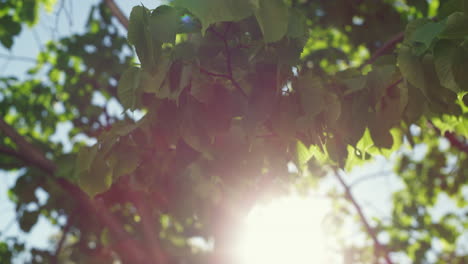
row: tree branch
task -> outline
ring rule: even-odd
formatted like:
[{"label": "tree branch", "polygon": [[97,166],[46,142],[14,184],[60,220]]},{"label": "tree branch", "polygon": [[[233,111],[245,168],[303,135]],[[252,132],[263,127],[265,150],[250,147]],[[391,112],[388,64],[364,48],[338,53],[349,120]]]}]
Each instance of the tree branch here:
[{"label": "tree branch", "polygon": [[30,57],[19,56],[4,54],[0,54],[0,58],[3,58],[9,60],[15,60],[29,62],[34,63],[38,62],[36,61],[38,60]]},{"label": "tree branch", "polygon": [[351,183],[347,185],[349,186],[347,187],[351,188],[363,182],[377,178],[383,177],[393,172],[393,170],[388,170],[390,171],[385,171],[377,172],[362,176]]},{"label": "tree branch", "polygon": [[128,30],[128,27],[129,23],[128,19],[114,1],[115,0],[103,0],[104,2],[110,10],[113,16],[115,16],[124,28]]},{"label": "tree branch", "polygon": [[[8,124],[2,119],[0,119],[0,131],[10,138],[18,146],[19,151],[11,150],[13,149],[2,147],[3,153],[9,153],[14,156],[41,169],[47,173],[53,181],[59,185],[63,190],[70,194],[87,213],[91,215],[96,215],[102,224],[108,227],[114,238],[118,241],[126,241],[131,240],[125,230],[123,226],[107,209],[99,199],[92,200],[77,186],[62,178],[53,177],[56,167],[54,163],[46,158],[44,154],[33,145],[27,141],[24,137],[19,134]],[[148,259],[144,251],[138,247],[136,243],[124,243],[125,246],[120,248],[119,253],[125,256],[127,256],[131,263],[143,263],[143,259]]]},{"label": "tree branch", "polygon": [[14,128],[13,128],[2,119],[0,119],[0,130],[16,144],[20,151],[14,151],[18,153],[12,153],[15,157],[20,158],[29,163],[31,163],[45,171],[50,174],[54,172],[56,167],[54,163],[45,157],[42,152],[29,142],[22,136],[16,132]]},{"label": "tree branch", "polygon": [[223,78],[230,80],[232,84],[236,87],[243,96],[247,98],[248,96],[236,80],[234,79],[232,69],[232,63],[231,54],[228,41],[227,40],[227,35],[230,29],[232,23],[228,23],[226,27],[225,31],[223,35],[218,32],[212,28],[209,28],[210,32],[211,32],[216,36],[223,41],[224,45],[224,50],[226,58],[226,64],[228,73],[227,75],[223,75]]},{"label": "tree branch", "polygon": [[346,183],[342,177],[341,177],[337,168],[333,168],[334,175],[340,183],[342,187],[343,187],[345,191],[345,195],[346,199],[352,203],[356,210],[363,224],[366,231],[373,241],[376,251],[382,253],[383,256],[387,264],[393,264],[386,249],[378,240],[377,235],[375,231],[371,226],[367,220],[360,205],[357,202],[352,194],[351,189]]},{"label": "tree branch", "polygon": [[118,247],[117,249],[122,256],[130,261],[130,263],[144,263],[144,260],[148,258],[146,253],[139,247],[137,243],[126,243],[129,241],[133,241],[125,230],[123,226],[108,210],[104,205],[102,199],[97,199],[91,200],[86,193],[83,192],[79,187],[62,178],[55,178],[55,182],[73,197],[77,200],[80,206],[91,215],[96,215],[100,222],[109,228],[109,230],[112,236],[117,242]]},{"label": "tree branch", "polygon": [[460,140],[459,136],[454,133],[454,132],[447,131],[446,130],[444,134],[432,121],[428,121],[429,126],[439,135],[444,137],[449,141],[451,145],[460,151],[467,153],[468,153],[468,143],[467,143],[462,140]]},{"label": "tree branch", "polygon": [[360,69],[364,68],[367,65],[374,63],[377,58],[378,58],[393,48],[400,42],[404,39],[404,32],[400,32],[389,40],[384,45],[374,52],[374,54],[367,61],[362,64],[359,68]]},{"label": "tree branch", "polygon": [[37,167],[45,171],[48,169],[44,168],[42,164],[33,159],[31,159],[28,155],[23,152],[19,152],[12,148],[6,146],[0,145],[0,153],[9,156],[13,157],[19,160],[20,162],[16,165],[20,166],[24,166],[24,163]]}]

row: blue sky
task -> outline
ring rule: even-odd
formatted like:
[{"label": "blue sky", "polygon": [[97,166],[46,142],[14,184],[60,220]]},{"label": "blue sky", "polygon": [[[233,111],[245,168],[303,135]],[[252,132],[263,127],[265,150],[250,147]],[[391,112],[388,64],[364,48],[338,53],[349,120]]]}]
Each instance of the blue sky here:
[{"label": "blue sky", "polygon": [[[37,55],[48,41],[58,39],[76,33],[84,32],[84,27],[91,6],[99,2],[98,0],[58,0],[56,5],[52,13],[41,11],[39,23],[32,28],[24,27],[22,32],[15,40],[14,45],[11,50],[7,50],[2,46],[0,46],[0,76],[15,76],[21,79],[26,77],[25,72],[34,65],[34,61]],[[58,229],[53,227],[45,218],[41,217],[30,233],[26,234],[20,231],[18,224],[17,226],[14,204],[10,202],[7,196],[8,189],[14,185],[17,177],[17,173],[7,173],[0,170],[0,241],[7,237],[18,236],[23,240],[27,242],[28,247],[33,247],[48,248],[51,235],[57,233]],[[151,0],[115,0],[124,13],[128,16],[133,6],[142,4],[149,8],[153,8],[159,5],[163,1]],[[71,128],[69,124],[61,124],[57,129],[54,140],[61,141],[66,144],[69,140],[65,132]],[[41,199],[46,199],[46,194],[37,191],[36,195]],[[17,260],[19,264],[25,260]],[[126,31],[122,28],[123,35]]]}]

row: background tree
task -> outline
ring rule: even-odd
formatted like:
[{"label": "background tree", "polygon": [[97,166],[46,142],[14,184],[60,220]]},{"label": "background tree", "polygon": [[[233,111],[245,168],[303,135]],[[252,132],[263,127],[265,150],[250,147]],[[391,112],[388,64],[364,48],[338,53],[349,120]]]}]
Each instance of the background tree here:
[{"label": "background tree", "polygon": [[[175,0],[158,7],[134,6],[128,21],[112,0],[105,0],[90,11],[86,32],[50,42],[24,81],[8,76],[0,78],[0,169],[17,171],[21,174],[9,195],[15,203],[20,227],[28,233],[41,214],[56,222],[60,216],[68,219],[55,251],[33,250],[34,263],[111,263],[116,260],[127,263],[228,263],[233,231],[255,202],[288,193],[292,187],[307,190],[314,181],[325,181],[335,178],[343,193],[329,193],[341,208],[352,207],[370,241],[362,245],[337,244],[348,263],[393,263],[399,254],[409,257],[413,263],[463,263],[467,260],[461,246],[463,231],[467,224],[464,187],[467,179],[466,104],[468,49],[468,2],[464,0],[436,1],[346,1],[342,0],[312,1],[254,0]],[[344,173],[378,155],[391,156],[398,158],[397,172],[406,186],[395,194],[392,218],[369,221],[354,197]],[[6,1],[1,4],[0,42],[9,49],[23,25],[35,23],[40,5],[51,6],[53,1]],[[56,124],[70,120],[74,125],[69,137],[82,134],[97,141],[92,147],[76,141],[70,151],[50,141]],[[186,240],[195,237],[214,238],[214,251],[194,254]],[[121,115],[110,115],[107,107],[93,104],[92,97],[97,92],[107,101],[118,100],[125,110]],[[6,263],[23,249],[20,242],[0,243],[0,260]],[[460,208],[435,217],[432,210],[443,196],[456,201]],[[39,187],[50,195],[44,204],[40,204],[34,193]],[[414,147],[424,147],[423,159],[414,158]],[[34,78],[37,72],[47,72],[47,80]],[[120,25],[128,30],[128,36],[120,35]],[[136,119],[133,110],[145,115]],[[53,103],[61,104],[61,110],[54,109]]]}]

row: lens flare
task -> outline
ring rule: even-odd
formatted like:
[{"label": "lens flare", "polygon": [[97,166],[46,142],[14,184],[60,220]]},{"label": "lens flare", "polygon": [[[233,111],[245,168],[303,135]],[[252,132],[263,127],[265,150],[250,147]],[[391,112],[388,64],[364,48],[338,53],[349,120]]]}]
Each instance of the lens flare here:
[{"label": "lens flare", "polygon": [[324,201],[319,201],[312,198],[304,198],[293,196],[292,197],[284,198],[273,201],[269,204],[255,207],[246,218],[245,225],[238,238],[236,246],[237,263],[242,264],[282,264],[286,263],[303,264],[309,264],[313,263],[317,264],[328,263],[326,260],[327,256],[325,249],[325,236],[323,230],[322,221],[326,215],[328,206]]}]

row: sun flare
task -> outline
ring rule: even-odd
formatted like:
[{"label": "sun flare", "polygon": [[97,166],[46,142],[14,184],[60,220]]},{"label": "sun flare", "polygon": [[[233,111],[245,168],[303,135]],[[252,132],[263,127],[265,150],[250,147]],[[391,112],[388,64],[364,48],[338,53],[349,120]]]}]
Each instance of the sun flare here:
[{"label": "sun flare", "polygon": [[244,228],[241,232],[237,244],[237,256],[240,264],[282,264],[286,263],[301,264],[319,264],[326,263],[325,242],[324,243],[325,235],[323,229],[322,222],[327,212],[327,206],[324,201],[320,201],[310,198],[304,198],[294,196],[272,201],[270,204],[256,207],[252,210],[246,219]]}]

